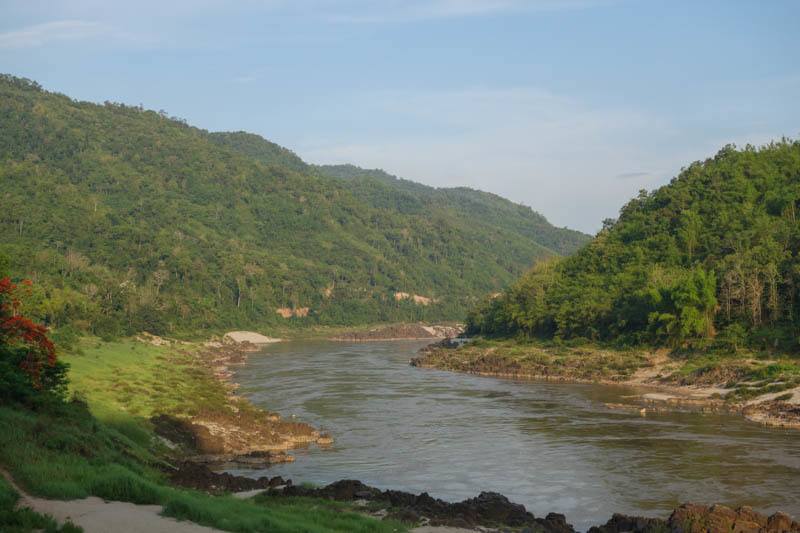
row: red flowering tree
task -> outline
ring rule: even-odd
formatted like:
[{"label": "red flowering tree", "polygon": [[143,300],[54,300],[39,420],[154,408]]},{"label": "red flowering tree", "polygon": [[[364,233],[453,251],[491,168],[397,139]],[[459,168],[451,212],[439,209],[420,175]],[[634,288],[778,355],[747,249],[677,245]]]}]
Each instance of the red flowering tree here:
[{"label": "red flowering tree", "polygon": [[47,328],[20,314],[20,299],[29,291],[30,281],[24,281],[19,286],[6,277],[0,279],[0,396],[7,400],[25,401],[37,393],[46,392],[64,393],[66,367],[57,361],[54,343],[47,337]]}]

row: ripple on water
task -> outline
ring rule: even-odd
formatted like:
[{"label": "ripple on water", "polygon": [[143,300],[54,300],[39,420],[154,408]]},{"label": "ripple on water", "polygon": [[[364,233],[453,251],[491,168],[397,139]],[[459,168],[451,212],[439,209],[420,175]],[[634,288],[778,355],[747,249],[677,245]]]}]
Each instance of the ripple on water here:
[{"label": "ripple on water", "polygon": [[735,416],[691,413],[655,413],[642,417],[636,412],[609,410],[604,403],[620,403],[633,392],[628,387],[520,382],[413,368],[407,362],[424,343],[413,341],[379,343],[294,342],[271,345],[235,372],[240,392],[256,403],[286,416],[292,414],[334,434],[335,444],[327,450],[314,447],[295,451],[298,460],[262,471],[235,471],[251,475],[282,475],[300,481],[323,483],[351,477],[379,487],[430,493],[450,501],[471,497],[484,489],[501,492],[539,516],[551,511],[563,512],[578,529],[607,520],[613,512],[663,515],[682,501],[719,502],[734,505],[747,503],[767,512],[781,510],[800,516],[800,439],[798,434],[763,428]]}]

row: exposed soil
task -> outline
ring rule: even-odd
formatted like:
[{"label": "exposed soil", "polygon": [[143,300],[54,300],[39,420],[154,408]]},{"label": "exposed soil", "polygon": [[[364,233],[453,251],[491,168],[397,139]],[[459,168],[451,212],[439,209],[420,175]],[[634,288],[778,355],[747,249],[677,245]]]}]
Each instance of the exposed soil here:
[{"label": "exposed soil", "polygon": [[414,324],[396,324],[394,325],[382,326],[366,330],[360,330],[343,333],[331,338],[331,340],[353,342],[376,341],[398,340],[407,339],[439,339],[456,337],[463,332],[463,326],[458,325],[454,326]]}]

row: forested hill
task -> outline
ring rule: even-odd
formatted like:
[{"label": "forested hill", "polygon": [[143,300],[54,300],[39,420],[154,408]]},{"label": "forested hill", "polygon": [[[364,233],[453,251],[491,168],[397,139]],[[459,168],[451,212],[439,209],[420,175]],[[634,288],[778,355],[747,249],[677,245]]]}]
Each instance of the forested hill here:
[{"label": "forested hill", "polygon": [[282,166],[335,179],[345,186],[356,198],[375,208],[388,209],[410,215],[421,215],[429,211],[447,212],[452,222],[465,231],[470,231],[490,237],[498,231],[502,231],[512,238],[526,240],[543,246],[562,255],[571,254],[589,240],[589,236],[574,230],[554,227],[544,217],[525,206],[514,203],[497,195],[464,187],[454,188],[435,188],[394,176],[378,169],[363,169],[353,165],[308,165],[292,152],[257,135],[243,132],[217,132],[209,134],[215,142],[233,148],[266,164]]},{"label": "forested hill", "polygon": [[26,312],[56,328],[66,326],[109,335],[146,331],[159,333],[195,331],[202,328],[253,327],[296,323],[351,324],[384,321],[457,319],[483,294],[501,289],[539,259],[555,255],[552,237],[537,240],[523,222],[527,217],[541,226],[542,218],[523,207],[517,216],[521,230],[502,218],[516,209],[510,202],[496,201],[506,211],[486,213],[469,225],[457,210],[427,202],[422,208],[406,209],[399,190],[391,192],[396,198],[381,205],[351,185],[307,165],[289,151],[250,134],[211,134],[155,112],[114,103],[95,105],[45,91],[33,82],[3,75],[0,79],[0,263],[5,255],[13,276],[35,280]]},{"label": "forested hill", "polygon": [[800,348],[800,223],[800,142],[785,140],[759,148],[726,147],[710,160],[693,163],[667,185],[651,193],[643,192],[622,209],[618,221],[610,221],[592,242],[567,259],[540,263],[497,299],[488,301],[470,314],[469,326],[472,331],[498,335],[520,334],[548,338],[585,338],[631,345],[645,344],[734,350],[743,347],[797,352]]},{"label": "forested hill", "polygon": [[511,202],[497,195],[464,187],[452,188],[434,188],[396,177],[378,169],[368,170],[350,165],[327,165],[316,167],[322,174],[342,180],[355,195],[376,207],[393,207],[410,212],[421,212],[428,209],[447,209],[466,227],[474,227],[476,223],[500,229],[538,243],[562,255],[568,255],[574,252],[590,239],[587,235],[574,230],[554,227],[541,215],[522,205]]}]

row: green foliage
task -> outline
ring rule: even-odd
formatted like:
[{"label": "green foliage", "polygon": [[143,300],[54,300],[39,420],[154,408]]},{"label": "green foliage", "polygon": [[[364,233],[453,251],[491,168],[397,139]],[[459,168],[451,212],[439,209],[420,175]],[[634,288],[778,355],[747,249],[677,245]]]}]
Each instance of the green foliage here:
[{"label": "green foliage", "polygon": [[[263,500],[259,502],[237,499],[230,496],[215,496],[168,486],[157,468],[159,461],[152,433],[139,441],[130,439],[116,428],[93,417],[80,401],[50,406],[47,410],[34,411],[17,407],[0,406],[0,462],[25,490],[41,497],[71,499],[94,495],[110,500],[163,505],[163,514],[228,531],[247,532],[325,533],[359,531],[406,531],[405,527],[394,521],[383,522],[340,508],[334,508],[325,502],[311,499],[300,501]],[[59,531],[53,521],[26,511],[13,511],[14,494],[0,479],[0,530],[5,531],[27,531],[39,529],[72,533],[79,530],[66,525]]]},{"label": "green foliage", "polygon": [[[199,330],[286,325],[342,325],[380,322],[457,319],[483,294],[501,289],[538,259],[572,251],[587,238],[576,232],[554,228],[539,214],[495,196],[465,189],[434,189],[406,181],[366,176],[350,180],[330,176],[322,169],[307,165],[289,151],[250,133],[209,133],[152,111],[108,102],[102,105],[74,101],[62,95],[46,92],[32,82],[4,75],[0,79],[0,227],[0,255],[7,255],[12,276],[34,278],[38,286],[25,311],[57,331],[67,325],[107,338],[139,332],[189,334]],[[395,291],[423,295],[434,300],[428,307],[394,299]],[[307,316],[284,319],[276,313],[277,308],[309,309]]]},{"label": "green foliage", "polygon": [[492,242],[498,238],[498,232],[502,232],[511,245],[510,251],[522,251],[533,245],[540,245],[561,255],[570,255],[588,241],[588,236],[577,231],[552,226],[543,216],[522,205],[516,204],[494,194],[462,187],[454,188],[434,188],[397,177],[377,169],[369,170],[350,165],[328,165],[315,167],[320,174],[340,180],[357,197],[374,207],[395,210],[404,213],[423,214],[429,212],[445,212],[450,220],[464,232],[471,233],[477,242]]},{"label": "green foliage", "polygon": [[648,314],[648,321],[654,329],[654,338],[661,341],[668,341],[678,346],[691,339],[710,339],[715,335],[714,316],[717,308],[715,275],[698,267],[684,274],[672,285],[651,292],[651,306],[654,310]]},{"label": "green foliage", "polygon": [[59,526],[52,517],[37,513],[28,508],[15,508],[20,497],[9,484],[0,476],[0,531],[7,533],[25,533],[37,531],[48,533],[81,533],[82,529],[69,522]]},{"label": "green foliage", "polygon": [[67,374],[68,366],[61,361],[57,361],[52,365],[47,365],[43,367],[36,384],[30,374],[22,370],[22,365],[27,359],[27,350],[23,348],[12,347],[0,345],[0,404],[18,403],[33,407],[40,407],[56,402],[60,402],[64,397],[67,385]]},{"label": "green foliage", "polygon": [[488,335],[524,335],[552,339],[584,338],[626,345],[648,344],[738,350],[744,347],[795,352],[800,350],[800,341],[796,333],[800,324],[800,226],[796,217],[800,199],[800,142],[784,140],[757,149],[726,147],[713,158],[692,164],[667,185],[651,193],[643,192],[623,208],[617,221],[608,221],[593,241],[574,255],[547,266],[538,265],[496,299],[486,302],[469,313],[469,330]]}]

